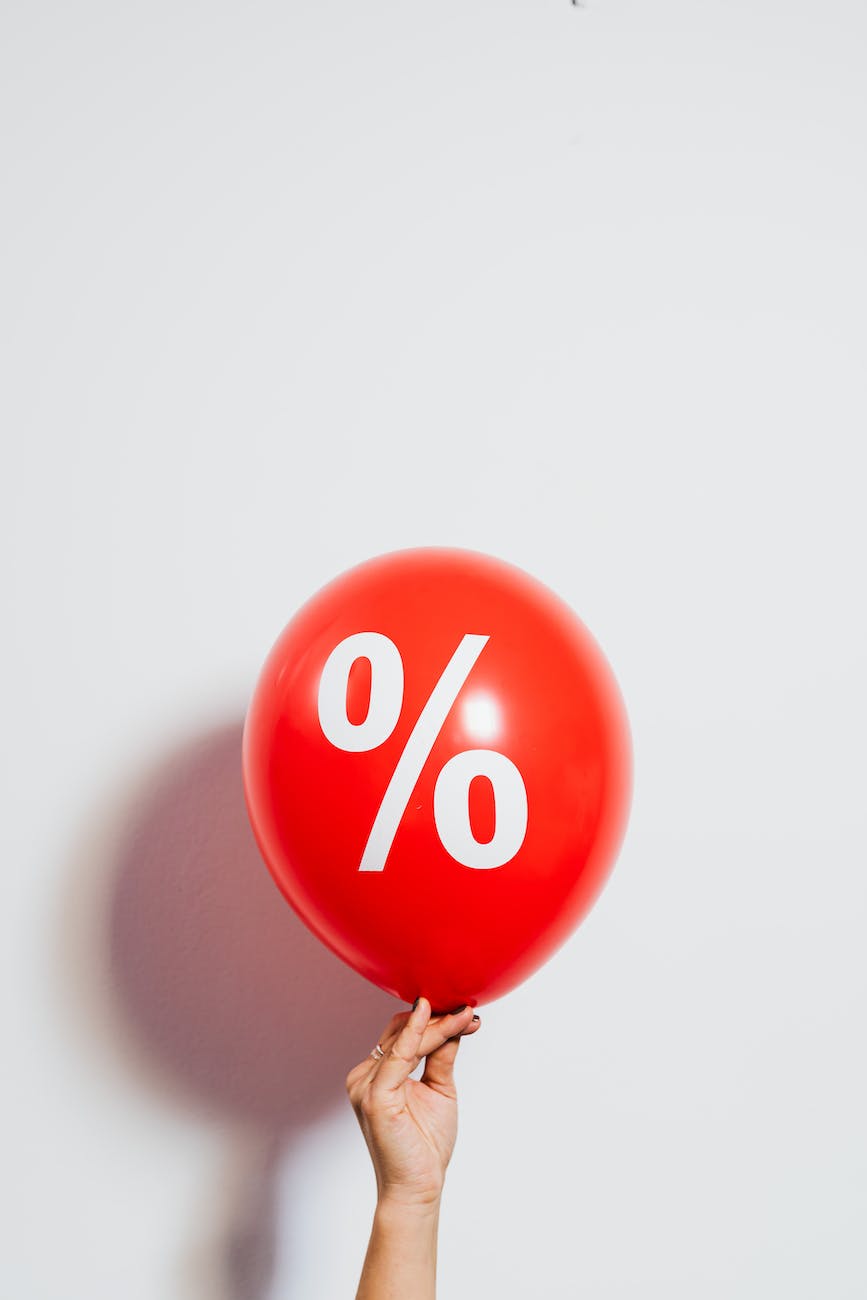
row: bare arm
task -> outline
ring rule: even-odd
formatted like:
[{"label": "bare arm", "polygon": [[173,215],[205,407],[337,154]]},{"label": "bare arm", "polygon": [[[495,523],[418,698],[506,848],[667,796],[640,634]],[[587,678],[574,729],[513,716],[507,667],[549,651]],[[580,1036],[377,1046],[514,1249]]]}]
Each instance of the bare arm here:
[{"label": "bare arm", "polygon": [[375,1215],[356,1300],[435,1300],[438,1216],[439,1206],[416,1212],[401,1206],[378,1205]]},{"label": "bare arm", "polygon": [[[411,1012],[395,1015],[380,1039],[383,1057],[373,1053],[350,1072],[346,1086],[373,1160],[377,1186],[377,1207],[356,1300],[435,1300],[438,1217],[443,1183],[457,1134],[457,1096],[454,1081],[454,1064],[461,1036],[475,1032],[480,1024],[470,1008],[432,1019],[430,1004],[422,997]],[[410,1079],[411,1072],[426,1057],[425,1069],[420,1080]]]}]

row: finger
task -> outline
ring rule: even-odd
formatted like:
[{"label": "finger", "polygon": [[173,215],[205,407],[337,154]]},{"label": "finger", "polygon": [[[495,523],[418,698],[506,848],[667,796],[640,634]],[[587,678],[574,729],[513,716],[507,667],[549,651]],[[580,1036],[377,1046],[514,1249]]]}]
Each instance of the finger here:
[{"label": "finger", "polygon": [[[442,1013],[438,1015],[432,1015],[422,1040],[419,1059],[435,1048],[429,1047],[430,1042],[435,1045],[441,1041],[443,1034],[436,1029],[444,1018]],[[469,1018],[463,1015],[464,1007],[459,1013],[445,1013],[452,1017],[450,1024],[444,1032],[451,1036],[456,1032],[460,1034],[471,1032],[477,1027],[478,1017]],[[380,1038],[379,1045],[387,1056],[410,1014],[405,1012],[393,1017],[393,1027]],[[463,1021],[468,1021],[466,1029],[461,1027]],[[374,1063],[378,1066],[382,1058],[376,1058]]]},{"label": "finger", "polygon": [[431,1020],[423,1037],[418,1056],[419,1060],[437,1049],[445,1042],[454,1037],[463,1035],[473,1022],[472,1018],[473,1013],[471,1008],[466,1007],[458,1011]]},{"label": "finger", "polygon": [[420,1051],[424,1037],[430,1025],[431,1009],[430,1002],[421,996],[416,1002],[405,1023],[388,1052],[380,1062],[371,1086],[378,1091],[389,1092],[400,1088],[420,1060]]},{"label": "finger", "polygon": [[[383,1057],[376,1053],[374,1048],[366,1057],[352,1068],[347,1077],[346,1086],[351,1096],[362,1082],[367,1081],[376,1071]],[[385,1054],[389,1051],[410,1014],[404,1011],[397,1013],[393,1016],[380,1036],[377,1045]]]},{"label": "finger", "polygon": [[421,1077],[421,1082],[437,1090],[450,1093],[454,1092],[454,1065],[460,1045],[460,1037],[449,1040],[427,1056],[424,1071]]},{"label": "finger", "polygon": [[[372,1052],[354,1067],[347,1077],[346,1086],[353,1104],[357,1103],[379,1071],[384,1056],[389,1054],[412,1012],[403,1011],[395,1014],[380,1037],[377,1045],[382,1049],[383,1056]],[[462,1013],[468,1009],[464,1008],[460,1013],[450,1013],[449,1025],[440,1032],[430,1032],[446,1018],[442,1015],[431,1017],[426,1034],[423,1038],[416,1065],[421,1058],[441,1044],[444,1032],[450,1036],[456,1032],[460,1034],[473,1032],[478,1026],[477,1018],[470,1019]],[[466,1028],[462,1028],[462,1021],[468,1021]]]},{"label": "finger", "polygon": [[389,1023],[379,1040],[379,1045],[385,1053],[388,1053],[411,1015],[411,1010],[397,1013]]},{"label": "finger", "polygon": [[[388,1055],[412,1012],[401,1012],[394,1015],[376,1045],[382,1049],[382,1055],[372,1052],[351,1072],[350,1081],[358,1079],[368,1082],[375,1076],[379,1069],[384,1056]],[[441,1034],[434,1034],[430,1031],[442,1020],[444,1016],[431,1017],[428,1025],[427,1036],[422,1041],[419,1059],[424,1056],[441,1041]],[[460,1019],[456,1021],[457,1033],[473,1032],[473,1021],[470,1021],[466,1029],[460,1028]],[[461,1013],[450,1013],[459,1017]]]},{"label": "finger", "polygon": [[377,1044],[380,1051],[372,1050],[365,1059],[356,1066],[347,1078],[347,1089],[354,1104],[358,1104],[378,1072],[383,1060],[390,1052],[413,1011],[404,1011],[395,1014],[382,1034]]},{"label": "finger", "polygon": [[440,1091],[454,1092],[454,1065],[462,1037],[470,1036],[480,1028],[479,1016],[474,1016],[461,1034],[448,1040],[427,1055],[424,1072],[421,1077],[421,1082]]},{"label": "finger", "polygon": [[[420,999],[418,1008],[412,1013],[389,1053],[383,1060],[372,1085],[380,1091],[393,1091],[401,1086],[423,1057],[436,1050],[451,1038],[464,1032],[472,1020],[472,1011],[469,1007],[433,1020],[429,1019],[429,1003],[424,999]],[[425,1013],[423,1019],[419,1014],[423,1009]]]}]

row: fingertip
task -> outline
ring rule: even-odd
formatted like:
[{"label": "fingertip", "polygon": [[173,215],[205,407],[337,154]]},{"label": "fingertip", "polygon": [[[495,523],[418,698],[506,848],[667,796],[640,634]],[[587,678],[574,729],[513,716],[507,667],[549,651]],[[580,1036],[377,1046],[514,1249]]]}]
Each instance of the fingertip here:
[{"label": "fingertip", "polygon": [[410,1014],[410,1018],[414,1025],[426,1025],[431,1015],[431,1004],[424,996],[418,996],[413,1004]]},{"label": "fingertip", "polygon": [[474,1032],[479,1028],[480,1020],[469,1005],[444,1015],[442,1020],[452,1022],[448,1027],[449,1036],[447,1041],[457,1041],[462,1037]]}]

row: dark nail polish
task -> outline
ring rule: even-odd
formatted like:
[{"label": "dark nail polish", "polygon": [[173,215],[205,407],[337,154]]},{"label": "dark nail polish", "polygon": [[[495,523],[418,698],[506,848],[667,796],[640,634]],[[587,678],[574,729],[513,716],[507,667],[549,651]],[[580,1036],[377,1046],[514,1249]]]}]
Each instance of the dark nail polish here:
[{"label": "dark nail polish", "polygon": [[473,1022],[479,1022],[480,1018],[478,1014],[474,1014],[472,1018]]},{"label": "dark nail polish", "polygon": [[460,1014],[467,1009],[467,1003],[453,1010],[452,1014],[456,1015]]},{"label": "dark nail polish", "polygon": [[414,1002],[412,1008],[413,1011],[415,1011],[419,1005],[420,997],[417,997]]}]

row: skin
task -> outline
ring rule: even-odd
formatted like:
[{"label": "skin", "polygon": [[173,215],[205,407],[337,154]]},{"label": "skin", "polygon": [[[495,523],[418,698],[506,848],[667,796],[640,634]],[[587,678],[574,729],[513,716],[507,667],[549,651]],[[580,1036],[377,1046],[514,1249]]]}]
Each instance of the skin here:
[{"label": "skin", "polygon": [[[394,1015],[379,1041],[385,1055],[380,1061],[371,1054],[350,1071],[345,1085],[370,1152],[376,1177],[377,1203],[370,1239],[356,1300],[435,1300],[437,1231],[444,1178],[457,1135],[457,1097],[454,1079],[454,1065],[461,1039],[477,1031],[481,1023],[469,1007],[441,1016],[432,1016],[430,1002],[420,997],[412,1010]],[[409,1077],[423,1059],[426,1064],[420,1080]]]}]

